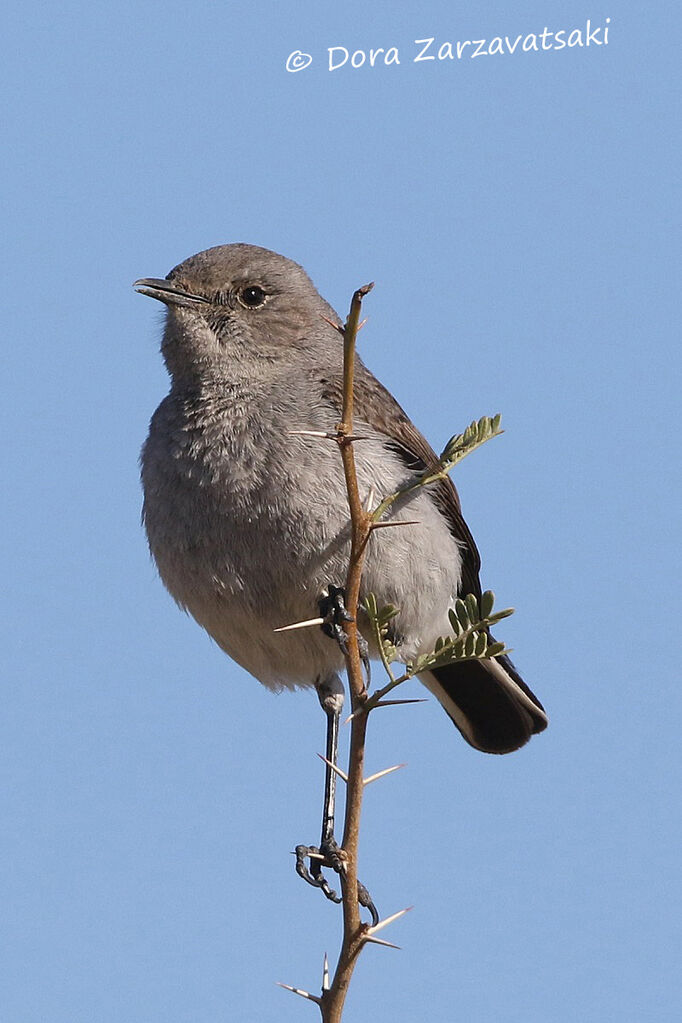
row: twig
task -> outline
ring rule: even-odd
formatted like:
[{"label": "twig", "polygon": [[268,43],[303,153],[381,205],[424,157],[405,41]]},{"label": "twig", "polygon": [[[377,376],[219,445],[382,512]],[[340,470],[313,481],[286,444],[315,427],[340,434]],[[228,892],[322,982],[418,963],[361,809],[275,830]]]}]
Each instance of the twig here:
[{"label": "twig", "polygon": [[360,820],[364,784],[363,779],[364,755],[367,715],[360,712],[367,699],[362,662],[359,650],[357,620],[360,588],[364,556],[371,529],[371,515],[363,506],[358,486],[353,447],[353,414],[355,346],[362,300],[374,285],[368,284],[354,293],[343,333],[344,345],[343,404],[342,419],[337,428],[336,436],[342,459],[351,518],[351,552],[345,588],[345,605],[352,618],[346,625],[348,640],[346,663],[353,716],[352,722],[343,839],[345,870],[341,876],[343,919],[343,941],[336,968],[329,987],[321,993],[320,1006],[323,1023],[340,1023],[350,981],[359,953],[367,940],[366,929],[361,921],[358,903],[358,886],[357,867]]},{"label": "twig", "polygon": [[[370,696],[365,688],[357,622],[363,563],[369,536],[377,528],[418,525],[410,521],[379,521],[398,498],[446,476],[451,468],[471,451],[500,433],[500,417],[485,417],[470,424],[464,432],[451,438],[436,463],[432,464],[372,510],[374,495],[372,487],[364,502],[360,496],[352,443],[365,438],[353,434],[355,347],[362,301],[373,285],[366,285],[354,293],[345,327],[327,320],[343,337],[344,346],[342,418],[335,431],[290,431],[294,434],[333,440],[338,444],[342,460],[351,520],[351,551],[345,586],[345,606],[351,619],[344,623],[347,639],[345,659],[351,700],[351,731],[348,775],[322,757],[346,783],[346,801],[341,853],[343,867],[339,875],[342,889],[343,941],[331,983],[326,954],[321,996],[287,985],[281,986],[319,1005],[323,1023],[341,1023],[344,1004],[357,959],[364,946],[371,943],[393,948],[399,947],[376,936],[375,932],[407,913],[405,909],[371,926],[361,921],[358,896],[358,850],[363,787],[405,765],[396,765],[363,779],[366,731],[369,712],[375,708],[422,701],[384,698],[407,679],[442,662],[496,656],[505,651],[503,644],[489,643],[488,626],[511,613],[511,608],[492,614],[494,595],[489,590],[482,595],[480,605],[474,594],[457,600],[450,617],[454,636],[439,639],[433,652],[420,657],[396,678],[389,665],[395,652],[389,639],[388,622],[399,612],[389,604],[380,611],[371,593],[365,603],[389,682]],[[319,625],[319,618],[286,626],[275,631],[285,631]]]},{"label": "twig", "polygon": [[461,434],[454,435],[449,441],[435,464],[428,467],[394,493],[385,497],[373,512],[373,521],[377,523],[398,498],[405,496],[415,490],[447,477],[452,469],[466,456],[486,442],[504,432],[500,427],[500,414],[490,417],[485,416],[474,422]]}]

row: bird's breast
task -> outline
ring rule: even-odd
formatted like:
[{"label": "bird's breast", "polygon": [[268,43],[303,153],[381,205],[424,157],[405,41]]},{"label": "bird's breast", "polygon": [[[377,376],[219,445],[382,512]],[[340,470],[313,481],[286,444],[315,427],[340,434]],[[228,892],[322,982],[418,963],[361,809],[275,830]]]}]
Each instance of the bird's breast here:
[{"label": "bird's breast", "polygon": [[[274,628],[317,615],[320,596],[329,584],[344,585],[350,548],[349,510],[341,460],[334,442],[292,434],[293,428],[321,429],[319,420],[281,414],[275,402],[261,401],[258,407],[244,400],[232,403],[228,409],[161,406],[154,417],[142,458],[145,524],[153,556],[168,590],[234,658],[265,682],[265,663],[279,665],[272,685],[287,678],[285,658],[297,664],[293,677],[300,676],[308,647],[315,651],[318,665],[325,649],[334,660],[338,653],[308,632],[287,634],[287,640],[273,638]],[[379,531],[371,540],[366,557],[365,590],[375,592],[380,603],[393,603],[405,610],[398,627],[411,652],[447,628],[446,611],[458,588],[461,561],[456,541],[425,490],[395,507],[394,516],[415,521],[415,525]],[[372,488],[376,502],[405,482],[405,469],[381,437],[375,432],[356,446],[357,471],[363,498]],[[268,647],[257,666],[253,661],[254,651]],[[279,663],[276,651],[288,652]]]}]

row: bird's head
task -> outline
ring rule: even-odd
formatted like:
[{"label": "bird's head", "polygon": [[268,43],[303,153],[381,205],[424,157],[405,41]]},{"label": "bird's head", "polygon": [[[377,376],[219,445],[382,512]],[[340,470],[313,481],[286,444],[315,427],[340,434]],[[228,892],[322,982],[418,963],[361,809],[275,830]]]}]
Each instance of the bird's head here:
[{"label": "bird's head", "polygon": [[211,248],[190,257],[170,271],[165,279],[144,278],[135,282],[134,289],[162,302],[167,306],[167,320],[161,350],[173,379],[202,376],[229,377],[236,361],[247,365],[255,359],[281,363],[291,359],[293,352],[311,349],[334,333],[324,318],[339,322],[337,315],[318,293],[309,277],[298,264],[267,249],[245,244],[231,244]]}]

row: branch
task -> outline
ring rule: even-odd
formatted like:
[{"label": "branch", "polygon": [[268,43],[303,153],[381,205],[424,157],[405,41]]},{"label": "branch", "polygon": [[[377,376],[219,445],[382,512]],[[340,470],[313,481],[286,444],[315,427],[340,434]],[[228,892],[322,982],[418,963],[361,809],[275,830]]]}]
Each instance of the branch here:
[{"label": "branch", "polygon": [[340,1023],[346,996],[357,958],[366,940],[365,927],[361,922],[358,901],[357,868],[360,820],[362,803],[364,756],[367,715],[360,712],[367,698],[358,640],[357,615],[364,554],[371,531],[372,516],[363,507],[359,492],[353,447],[353,415],[355,348],[362,300],[374,285],[368,284],[354,293],[343,333],[344,344],[343,399],[342,421],[337,426],[336,437],[342,459],[351,518],[351,553],[345,589],[345,605],[352,618],[346,625],[348,639],[346,663],[353,716],[351,727],[350,749],[342,846],[346,868],[341,876],[343,919],[343,941],[336,969],[329,988],[322,993],[320,1005],[323,1023]]},{"label": "branch", "polygon": [[429,466],[397,491],[383,499],[372,514],[372,521],[377,523],[397,499],[419,488],[446,477],[456,464],[481,445],[504,432],[500,427],[501,416],[498,414],[493,417],[484,417],[471,423],[462,434],[456,434],[447,443],[438,460],[437,467]]},{"label": "branch", "polygon": [[[366,732],[369,712],[377,707],[422,701],[412,700],[385,700],[386,695],[413,675],[458,660],[492,657],[505,652],[504,644],[490,640],[489,625],[512,613],[511,608],[492,614],[494,595],[488,590],[479,601],[473,594],[457,601],[450,615],[453,636],[439,638],[433,651],[404,666],[404,672],[396,679],[390,666],[397,653],[390,637],[390,622],[400,611],[391,605],[378,609],[375,596],[369,594],[364,605],[389,682],[382,688],[369,695],[364,680],[357,621],[364,556],[369,539],[374,529],[415,523],[378,521],[399,497],[446,476],[456,463],[483,443],[502,432],[499,427],[500,417],[484,417],[450,439],[438,460],[372,509],[373,492],[364,505],[360,497],[352,442],[363,439],[353,435],[353,417],[355,350],[362,300],[374,285],[368,284],[354,293],[345,327],[332,324],[343,335],[344,347],[342,419],[334,432],[294,431],[298,433],[336,441],[342,458],[351,522],[351,551],[345,587],[345,605],[351,619],[344,625],[347,636],[346,663],[351,702],[351,731],[348,775],[335,768],[346,783],[345,817],[341,851],[343,869],[340,875],[342,893],[343,941],[331,984],[326,955],[321,996],[315,996],[304,990],[285,985],[287,989],[319,1005],[323,1023],[341,1023],[344,1004],[357,959],[364,946],[371,943],[397,948],[374,933],[408,911],[401,911],[372,926],[360,920],[357,867],[360,823],[364,786],[404,766],[400,764],[363,779]],[[287,630],[320,624],[318,619],[286,626]]]},{"label": "branch", "polygon": [[494,612],[494,592],[488,589],[481,595],[480,602],[474,594],[468,594],[464,599],[458,598],[448,614],[452,630],[452,636],[438,637],[433,650],[406,664],[404,673],[396,678],[389,666],[396,656],[396,649],[390,638],[390,621],[400,613],[392,604],[378,609],[375,594],[368,594],[363,605],[367,614],[382,661],[390,680],[385,686],[369,695],[363,706],[365,715],[382,704],[386,695],[407,680],[426,671],[459,661],[475,659],[487,659],[510,653],[504,643],[493,640],[490,635],[490,628],[498,622],[514,613],[511,607]]}]

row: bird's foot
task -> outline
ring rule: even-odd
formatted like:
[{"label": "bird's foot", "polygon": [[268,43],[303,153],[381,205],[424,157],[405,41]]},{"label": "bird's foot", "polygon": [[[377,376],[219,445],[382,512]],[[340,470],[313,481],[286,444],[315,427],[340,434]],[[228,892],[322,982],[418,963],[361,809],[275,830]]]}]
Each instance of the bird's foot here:
[{"label": "bird's foot", "polygon": [[[333,837],[322,843],[321,847],[298,845],[295,850],[296,860],[296,871],[307,883],[322,890],[323,894],[331,901],[338,903],[342,901],[341,896],[330,886],[323,873],[323,866],[331,869],[340,875],[345,874],[345,854]],[[371,925],[375,926],[379,921],[379,915],[366,887],[358,880],[357,885],[357,895],[360,906],[368,909],[372,919]],[[310,868],[307,864],[306,860],[310,860]]]},{"label": "bird's foot", "polygon": [[[320,599],[319,604],[320,615],[325,619],[321,627],[323,632],[337,642],[344,656],[348,657],[348,636],[344,628],[343,623],[354,621],[353,617],[348,611],[345,605],[345,593],[343,588],[329,584],[328,589],[328,595]],[[357,636],[360,655],[366,675],[368,687],[370,680],[370,664],[368,643],[358,630]]]}]

